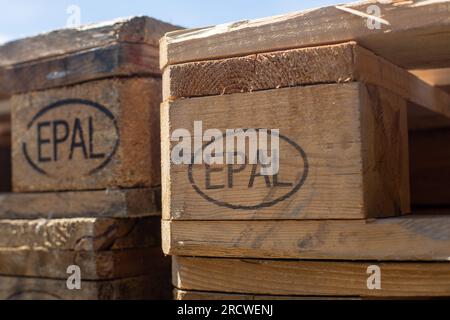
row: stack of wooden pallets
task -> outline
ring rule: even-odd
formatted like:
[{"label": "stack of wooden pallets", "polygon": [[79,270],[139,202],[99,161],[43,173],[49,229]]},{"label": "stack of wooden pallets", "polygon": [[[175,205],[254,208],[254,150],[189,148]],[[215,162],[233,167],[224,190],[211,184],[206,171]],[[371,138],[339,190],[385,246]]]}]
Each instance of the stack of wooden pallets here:
[{"label": "stack of wooden pallets", "polygon": [[[158,41],[161,36],[176,27],[148,18],[134,18],[96,26],[61,30],[6,44],[0,48],[0,63],[3,67],[0,77],[0,96],[10,96],[12,138],[13,192],[0,194],[0,299],[119,299],[170,298],[170,267],[160,248],[160,169],[159,106],[161,99],[161,76],[158,66]],[[1,142],[5,136],[1,130]]]},{"label": "stack of wooden pallets", "polygon": [[[417,77],[408,70],[429,69],[428,74],[435,75],[433,68],[447,68],[450,51],[450,2],[405,2],[386,4],[369,1],[352,5],[330,7],[266,19],[247,21],[203,29],[176,31],[166,35],[161,42],[161,66],[163,70],[162,139],[163,241],[165,254],[173,255],[173,282],[177,299],[234,299],[329,297],[450,297],[450,227],[448,178],[450,171],[449,142],[450,130],[450,95]],[[186,139],[200,139],[208,129],[208,137],[191,150],[194,155],[214,146],[214,156],[236,152],[228,149],[227,129],[239,129],[247,133],[279,129],[280,170],[276,175],[262,176],[259,165],[237,164],[174,163],[173,154],[180,155],[180,143]],[[382,19],[368,19],[365,13],[370,4],[379,6]]]}]

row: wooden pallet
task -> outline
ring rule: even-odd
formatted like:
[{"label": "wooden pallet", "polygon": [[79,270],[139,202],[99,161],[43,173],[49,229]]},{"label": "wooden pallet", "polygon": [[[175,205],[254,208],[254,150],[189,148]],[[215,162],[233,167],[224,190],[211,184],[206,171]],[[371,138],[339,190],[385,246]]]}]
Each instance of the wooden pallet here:
[{"label": "wooden pallet", "polygon": [[[450,174],[450,156],[447,151],[450,128],[450,76],[448,58],[450,43],[448,36],[450,1],[380,3],[376,1],[365,1],[359,3],[328,7],[264,19],[245,21],[201,29],[176,31],[167,34],[161,41],[160,65],[163,71],[163,102],[161,110],[163,221],[163,247],[166,254],[174,255],[173,278],[177,299],[203,298],[310,297],[407,298],[449,296],[450,197],[447,178]],[[178,128],[194,132],[194,121],[202,121],[202,130],[215,129],[280,129],[280,170],[277,176],[264,177],[256,174],[255,166],[212,164],[174,164],[171,160],[172,152],[178,152],[182,136],[171,136]],[[382,290],[369,290],[367,286],[367,267],[373,263],[382,269]],[[383,19],[379,29],[368,28],[366,10],[370,4],[379,6]],[[195,154],[228,137],[214,132],[214,143],[202,142],[189,152]],[[426,56],[419,48],[427,49]]]},{"label": "wooden pallet", "polygon": [[35,37],[19,40],[0,47],[0,94],[11,95],[12,129],[13,190],[17,192],[84,190],[113,188],[152,187],[160,185],[159,106],[161,99],[161,73],[158,67],[158,39],[166,32],[177,28],[150,18],[141,17],[75,30],[57,31]]}]

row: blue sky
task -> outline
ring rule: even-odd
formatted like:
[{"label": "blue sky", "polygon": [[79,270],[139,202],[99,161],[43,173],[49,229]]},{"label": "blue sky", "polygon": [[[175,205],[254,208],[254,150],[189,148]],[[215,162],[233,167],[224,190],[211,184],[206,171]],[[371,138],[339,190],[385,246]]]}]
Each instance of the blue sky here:
[{"label": "blue sky", "polygon": [[258,18],[323,6],[341,3],[347,1],[319,0],[313,1],[283,0],[175,0],[40,0],[0,0],[0,43],[6,41],[33,35],[39,33],[64,27],[69,16],[66,11],[70,5],[78,5],[81,10],[81,20],[82,24],[98,22],[115,18],[136,15],[148,15],[172,23],[187,27],[195,27],[206,26],[246,19]]}]

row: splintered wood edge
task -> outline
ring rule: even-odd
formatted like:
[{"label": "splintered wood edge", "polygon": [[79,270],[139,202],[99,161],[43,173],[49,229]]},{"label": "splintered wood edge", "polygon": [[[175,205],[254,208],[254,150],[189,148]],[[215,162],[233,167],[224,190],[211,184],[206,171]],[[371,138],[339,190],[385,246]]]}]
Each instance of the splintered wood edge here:
[{"label": "splintered wood edge", "polygon": [[[357,40],[369,49],[384,56],[395,63],[408,68],[439,67],[448,62],[445,54],[439,50],[427,53],[427,57],[422,56],[408,47],[409,43],[405,39],[437,29],[443,33],[450,28],[448,17],[450,6],[450,1],[427,1],[423,3],[401,2],[382,4],[375,0],[371,0],[338,6],[330,6],[261,19],[242,21],[199,29],[194,29],[168,33],[163,43],[161,62],[162,67],[172,64],[245,55],[254,53],[286,49]],[[371,29],[366,25],[367,15],[362,16],[361,11],[365,14],[367,6],[375,3],[383,13],[383,22],[378,29]]]}]

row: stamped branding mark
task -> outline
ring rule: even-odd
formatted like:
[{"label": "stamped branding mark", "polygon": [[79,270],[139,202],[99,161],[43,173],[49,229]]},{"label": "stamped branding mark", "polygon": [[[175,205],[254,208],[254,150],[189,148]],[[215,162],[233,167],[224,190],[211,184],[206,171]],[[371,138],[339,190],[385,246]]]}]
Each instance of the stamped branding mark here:
[{"label": "stamped branding mark", "polygon": [[51,104],[44,108],[34,115],[28,124],[22,142],[22,152],[28,164],[37,172],[43,175],[55,177],[74,178],[93,174],[101,170],[110,162],[117,150],[120,141],[119,131],[115,117],[107,108],[95,102],[79,99],[68,99]]},{"label": "stamped branding mark", "polygon": [[[263,175],[260,171],[261,164],[249,164],[248,157],[248,147],[246,155],[235,151],[234,156],[244,158],[243,164],[196,164],[192,161],[188,169],[188,178],[192,187],[204,199],[219,206],[232,209],[249,210],[254,210],[273,206],[291,197],[301,189],[307,179],[309,167],[306,153],[300,146],[286,136],[276,133],[276,136],[280,142],[279,172],[274,175]],[[213,143],[217,144],[217,139],[205,144],[201,150],[197,150],[193,157],[207,149]],[[227,137],[226,132],[220,140],[225,141]],[[269,130],[269,134],[273,137],[275,133]],[[262,129],[254,129],[258,131]]]}]

